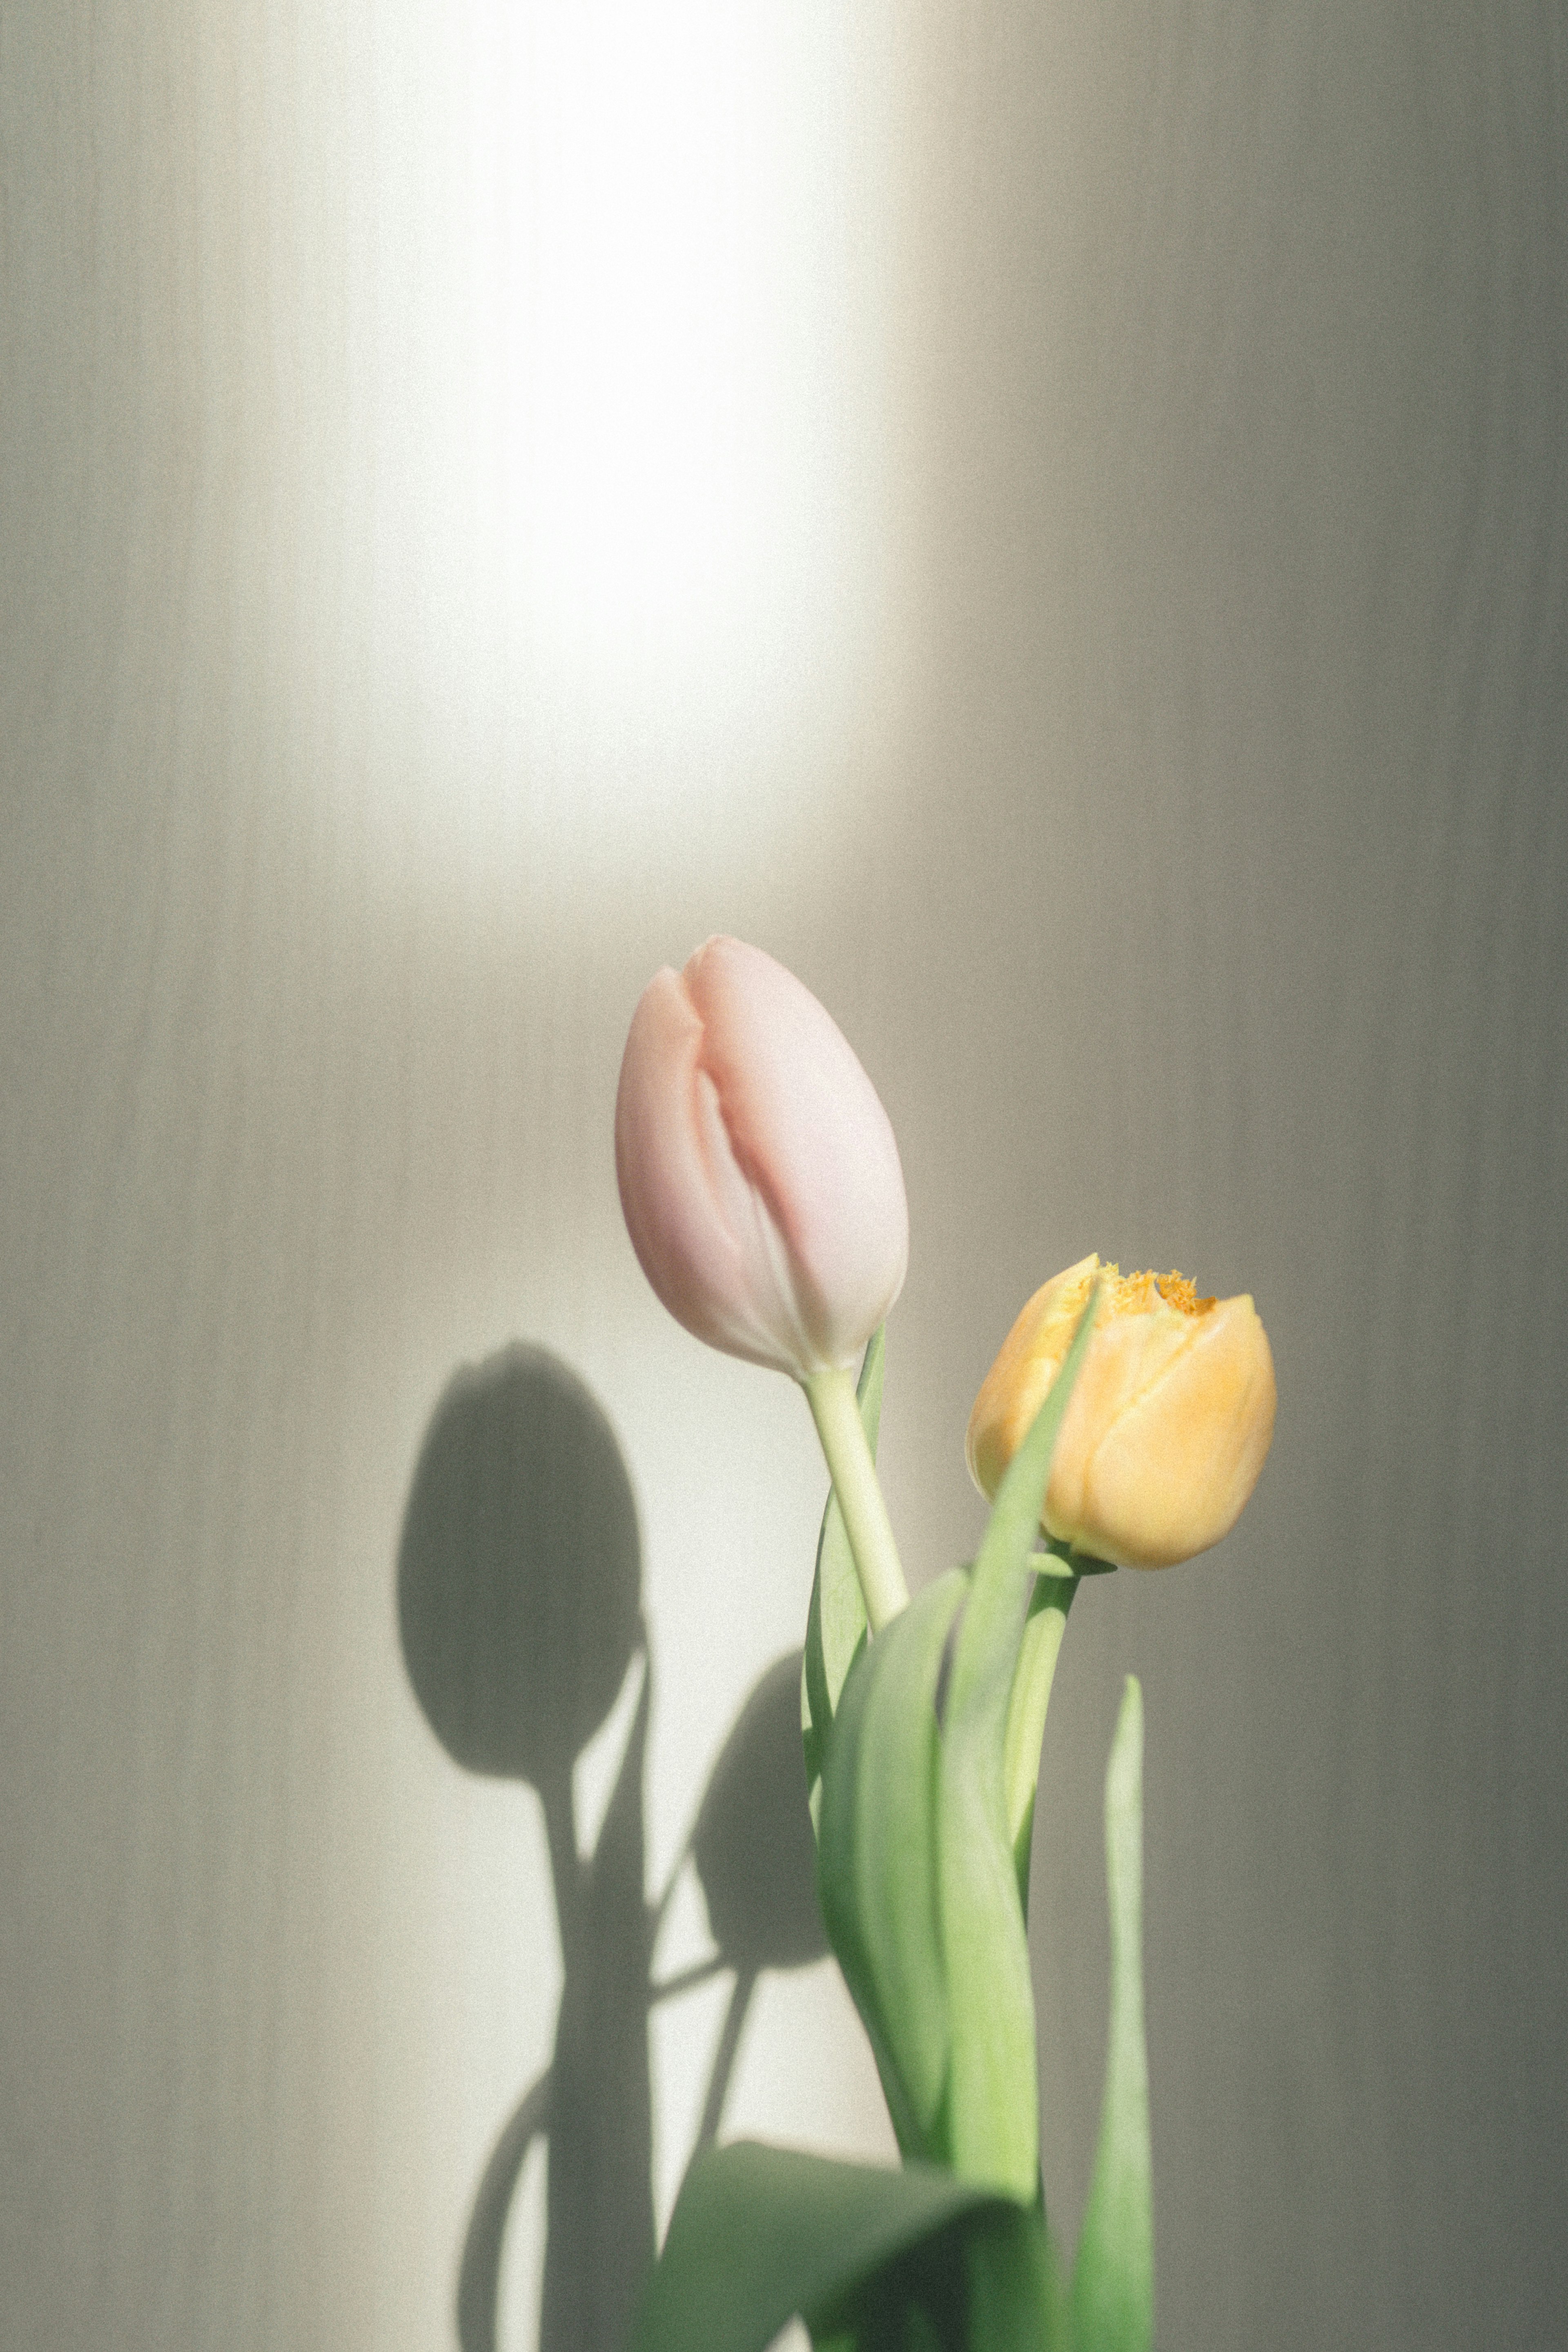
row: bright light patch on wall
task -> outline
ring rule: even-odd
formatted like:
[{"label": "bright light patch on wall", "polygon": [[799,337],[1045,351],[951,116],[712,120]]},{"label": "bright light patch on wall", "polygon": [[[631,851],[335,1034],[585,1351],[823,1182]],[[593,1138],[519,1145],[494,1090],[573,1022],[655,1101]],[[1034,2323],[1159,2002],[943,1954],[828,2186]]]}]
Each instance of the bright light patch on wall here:
[{"label": "bright light patch on wall", "polygon": [[508,503],[525,556],[525,602],[534,633],[567,657],[698,659],[776,599],[782,579],[843,554],[830,543],[848,520],[812,413],[829,400],[831,362],[813,289],[812,247],[835,224],[820,216],[822,144],[840,142],[844,126],[819,113],[826,62],[788,32],[787,16],[693,0],[668,10],[601,0],[599,6],[542,9],[532,18],[516,142],[503,165],[514,305],[503,323],[512,476]]},{"label": "bright light patch on wall", "polygon": [[[340,93],[359,131],[334,163],[363,239],[349,274],[347,351],[328,356],[345,386],[337,512],[345,513],[365,636],[371,720],[441,793],[443,823],[567,775],[578,797],[597,780],[619,809],[756,785],[822,793],[821,762],[898,689],[908,588],[900,447],[894,19],[810,0],[471,0],[450,12],[387,10]],[[323,109],[311,135],[325,145],[334,126]]]}]

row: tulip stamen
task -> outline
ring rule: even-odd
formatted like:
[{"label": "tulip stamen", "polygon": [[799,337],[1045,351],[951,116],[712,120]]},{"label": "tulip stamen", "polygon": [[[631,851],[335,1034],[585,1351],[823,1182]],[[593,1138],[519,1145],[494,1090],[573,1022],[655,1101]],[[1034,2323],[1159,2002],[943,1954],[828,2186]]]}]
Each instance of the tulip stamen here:
[{"label": "tulip stamen", "polygon": [[[1154,1312],[1163,1306],[1192,1318],[1205,1316],[1218,1307],[1218,1297],[1199,1296],[1194,1281],[1174,1269],[1163,1275],[1144,1269],[1122,1276],[1114,1261],[1099,1268],[1101,1285],[1100,1319],[1101,1326],[1122,1316]],[[1086,1297],[1095,1274],[1088,1272],[1060,1295],[1056,1312],[1061,1323],[1069,1328]]]}]

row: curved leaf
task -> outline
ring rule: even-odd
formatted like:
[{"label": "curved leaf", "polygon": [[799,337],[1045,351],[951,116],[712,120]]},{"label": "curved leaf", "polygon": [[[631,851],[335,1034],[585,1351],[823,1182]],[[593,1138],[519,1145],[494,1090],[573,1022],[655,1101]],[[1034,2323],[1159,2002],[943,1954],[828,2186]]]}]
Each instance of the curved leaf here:
[{"label": "curved leaf", "polygon": [[974,2352],[1072,2352],[1066,2279],[1041,2208],[1007,2205],[984,2210],[963,2232],[965,2331],[962,2341]]},{"label": "curved leaf", "polygon": [[1024,1925],[1006,1827],[1000,1745],[1007,1687],[1003,1684],[997,1710],[945,1727],[939,1800],[939,1899],[951,2043],[945,2153],[957,2170],[1026,2200],[1035,2192],[1038,2164],[1037,2085],[1032,1989]]},{"label": "curved leaf", "polygon": [[900,2147],[908,2156],[941,2156],[937,2126],[948,2068],[949,2032],[937,1886],[938,1681],[947,1636],[966,1586],[963,1570],[953,1570],[921,1592],[858,1658],[844,1685],[824,1778],[818,1860],[818,1886],[825,1922],[878,2058]]},{"label": "curved leaf", "polygon": [[1041,2210],[1000,2200],[968,2210],[889,2263],[829,2315],[829,2335],[816,2336],[817,2352],[1068,2352],[1065,2285]]},{"label": "curved leaf", "polygon": [[1038,2169],[1037,2078],[1032,1986],[1006,1794],[1003,1750],[1013,1684],[1034,1584],[1030,1558],[1047,1487],[1052,1450],[1092,1328],[1097,1296],[1092,1291],[1062,1366],[1002,1481],[975,1566],[953,1658],[943,1722],[939,1810],[939,1895],[952,2040],[946,2153],[956,2168],[1027,2201],[1036,2192]]},{"label": "curved leaf", "polygon": [[1036,1573],[1012,1681],[1004,1737],[1004,1781],[1007,1825],[1022,1914],[1026,1926],[1033,1824],[1044,1729],[1053,1680],[1068,1615],[1079,1584],[1076,1576]]},{"label": "curved leaf", "polygon": [[[648,2284],[632,2339],[631,2352],[763,2352],[789,2319],[840,2313],[857,2286],[960,2217],[994,2202],[984,2189],[937,2168],[916,2165],[894,2171],[742,2142],[709,2153],[693,2163],[677,2202],[663,2253]],[[836,2335],[845,2324],[835,2315],[830,2324]]]}]

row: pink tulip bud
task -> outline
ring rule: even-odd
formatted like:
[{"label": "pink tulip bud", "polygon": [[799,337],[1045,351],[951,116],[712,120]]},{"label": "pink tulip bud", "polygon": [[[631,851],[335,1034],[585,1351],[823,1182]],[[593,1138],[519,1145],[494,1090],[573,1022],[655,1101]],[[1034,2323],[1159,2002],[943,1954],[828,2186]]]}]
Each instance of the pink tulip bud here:
[{"label": "pink tulip bud", "polygon": [[857,1056],[823,1007],[795,977],[759,949],[719,936],[697,950],[679,974],[666,967],[652,979],[637,1006],[622,1062],[616,1114],[616,1172],[626,1220],[637,1255],[661,1302],[694,1335],[725,1351],[801,1377],[852,1362],[897,1297],[907,1271],[908,1211],[898,1150],[888,1118]]}]

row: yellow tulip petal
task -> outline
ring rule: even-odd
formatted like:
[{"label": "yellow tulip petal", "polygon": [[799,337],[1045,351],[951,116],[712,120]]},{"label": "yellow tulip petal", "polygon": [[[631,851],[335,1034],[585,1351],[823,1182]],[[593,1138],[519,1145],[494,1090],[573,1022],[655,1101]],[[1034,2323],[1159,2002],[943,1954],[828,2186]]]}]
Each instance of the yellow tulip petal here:
[{"label": "yellow tulip petal", "polygon": [[1127,1566],[1166,1566],[1207,1549],[1230,1530],[1252,1490],[1270,1444],[1276,1408],[1271,1350],[1250,1297],[1202,1300],[1184,1276],[1139,1274],[1126,1277],[1091,1255],[1041,1287],[1018,1317],[976,1400],[965,1449],[975,1481],[991,1496],[1050,1387],[1095,1275],[1101,1276],[1102,1298],[1096,1327],[1058,1439],[1042,1519],[1047,1533],[1085,1553]]}]

